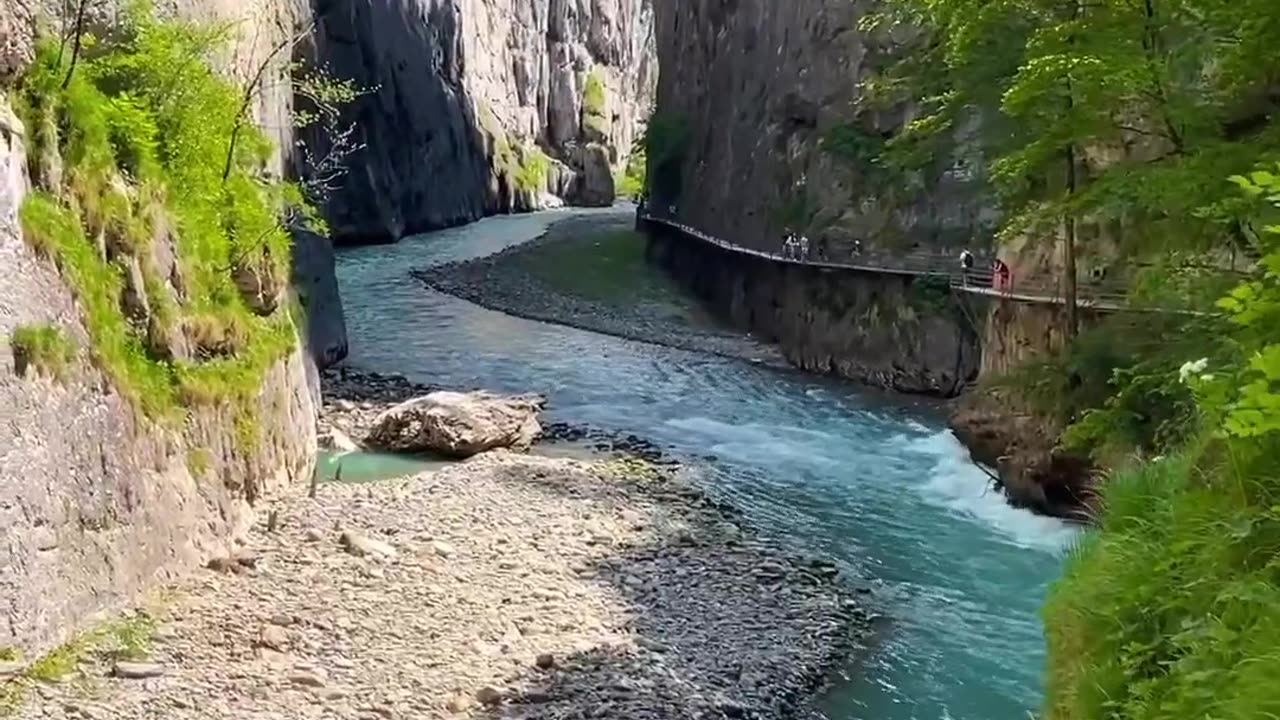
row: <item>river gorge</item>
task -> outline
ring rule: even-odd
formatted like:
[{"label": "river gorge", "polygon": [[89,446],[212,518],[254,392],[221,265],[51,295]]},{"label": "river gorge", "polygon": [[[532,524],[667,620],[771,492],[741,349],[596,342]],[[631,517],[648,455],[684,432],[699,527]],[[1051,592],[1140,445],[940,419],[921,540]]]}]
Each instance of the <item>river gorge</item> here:
[{"label": "river gorge", "polygon": [[871,600],[880,616],[871,643],[818,705],[829,719],[973,719],[1019,717],[1039,704],[1043,643],[1037,609],[1076,530],[1061,522],[1010,507],[949,431],[939,410],[839,381],[507,316],[424,288],[408,278],[406,269],[486,255],[534,238],[568,213],[554,212],[528,216],[493,218],[462,228],[408,238],[397,245],[343,250],[337,264],[352,343],[351,366],[450,387],[547,392],[551,419],[644,436],[680,456],[702,459],[710,492],[737,505],[770,536],[793,547],[834,557],[846,573],[873,588]]},{"label": "river gorge", "polygon": [[1280,4],[1269,0],[1072,4],[902,0],[0,0],[0,719],[25,720],[675,720],[1083,720],[1181,717],[1241,720],[1279,716],[1280,457],[1280,174]]}]

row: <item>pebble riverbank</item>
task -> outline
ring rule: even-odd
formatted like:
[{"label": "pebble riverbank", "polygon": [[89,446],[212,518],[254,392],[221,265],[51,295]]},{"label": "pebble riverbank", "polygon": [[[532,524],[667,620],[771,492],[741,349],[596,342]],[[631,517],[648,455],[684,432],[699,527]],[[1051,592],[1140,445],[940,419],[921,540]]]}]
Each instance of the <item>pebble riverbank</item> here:
[{"label": "pebble riverbank", "polygon": [[325,485],[315,498],[283,498],[242,540],[235,556],[163,591],[164,602],[148,616],[157,629],[146,657],[130,664],[95,655],[62,684],[38,685],[17,718],[362,718],[768,718],[792,716],[855,642],[867,614],[843,594],[830,563],[789,559],[752,536],[674,473],[636,461],[585,462],[496,452],[420,477],[366,485]]},{"label": "pebble riverbank", "polygon": [[[609,225],[597,217],[571,218],[555,223],[539,238],[478,259],[442,264],[415,270],[411,274],[430,288],[512,316],[558,324],[658,345],[740,359],[780,368],[790,367],[778,349],[770,344],[757,341],[738,331],[720,328],[709,322],[691,322],[668,305],[646,300],[607,302],[567,293],[532,275],[525,259],[562,243],[577,243],[603,232],[625,230],[634,224],[631,215],[621,215]],[[637,271],[658,273],[662,271],[641,267]]]},{"label": "pebble riverbank", "polygon": [[[68,720],[123,718],[207,718],[395,720],[399,718],[780,718],[804,716],[808,700],[866,637],[874,619],[826,560],[790,556],[757,537],[735,510],[705,496],[685,468],[642,460],[636,454],[662,461],[661,453],[638,438],[611,437],[582,428],[551,426],[560,439],[591,443],[616,453],[588,461],[494,452],[418,476],[367,484],[322,484],[315,494],[266,499],[259,522],[204,570],[158,590],[147,610],[132,613],[128,658],[106,646],[91,651],[58,683],[32,683],[14,718]],[[360,437],[368,419],[386,407],[434,389],[394,376],[340,369],[325,372],[325,425]]]}]

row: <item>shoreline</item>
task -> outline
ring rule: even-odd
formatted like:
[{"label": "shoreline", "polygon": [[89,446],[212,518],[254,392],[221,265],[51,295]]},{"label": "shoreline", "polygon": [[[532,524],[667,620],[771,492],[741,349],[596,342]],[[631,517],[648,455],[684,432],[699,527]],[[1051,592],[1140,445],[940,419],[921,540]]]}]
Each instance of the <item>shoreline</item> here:
[{"label": "shoreline", "polygon": [[[575,239],[585,232],[600,232],[602,217],[567,217],[553,223],[536,238],[483,257],[413,269],[409,274],[426,288],[514,317],[608,335],[626,340],[739,360],[780,370],[796,371],[774,344],[757,341],[731,329],[692,326],[675,322],[652,307],[622,308],[589,299],[576,297],[547,286],[517,266],[520,259],[554,244]],[[617,229],[633,229],[633,217],[620,215],[612,225]]]},{"label": "shoreline", "polygon": [[159,591],[168,600],[145,614],[155,630],[147,656],[128,668],[145,678],[119,678],[122,666],[103,654],[81,662],[75,681],[39,686],[16,718],[145,717],[405,718],[410,717],[581,717],[603,712],[614,717],[795,717],[853,650],[867,617],[838,585],[834,566],[817,562],[798,564],[743,530],[677,476],[626,462],[591,463],[494,452],[434,473],[365,485],[324,485],[315,499],[299,496],[277,499],[269,517],[253,525],[226,572],[206,569]]},{"label": "shoreline", "polygon": [[[164,585],[151,596],[161,600],[129,617],[150,629],[143,656],[125,663],[107,647],[85,653],[68,682],[36,685],[15,718],[198,717],[356,718],[378,720],[414,717],[587,717],[602,712],[615,717],[731,717],[786,718],[800,716],[872,634],[874,619],[828,560],[792,557],[747,526],[740,512],[709,497],[682,466],[641,460],[622,454],[588,461],[496,451],[415,476],[359,484],[323,483],[312,498],[301,485],[263,503],[258,521],[206,569]],[[326,371],[326,394],[358,408],[351,421],[427,388],[395,375]]]}]

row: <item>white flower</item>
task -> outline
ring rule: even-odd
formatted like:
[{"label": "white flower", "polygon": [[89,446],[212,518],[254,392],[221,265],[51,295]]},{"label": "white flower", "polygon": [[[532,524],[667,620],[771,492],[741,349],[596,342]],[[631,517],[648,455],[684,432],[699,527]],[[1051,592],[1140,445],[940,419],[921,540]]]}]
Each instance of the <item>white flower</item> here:
[{"label": "white flower", "polygon": [[1179,371],[1179,381],[1186,384],[1191,376],[1201,374],[1207,369],[1208,363],[1208,358],[1203,358],[1193,362],[1187,362],[1182,365]]}]

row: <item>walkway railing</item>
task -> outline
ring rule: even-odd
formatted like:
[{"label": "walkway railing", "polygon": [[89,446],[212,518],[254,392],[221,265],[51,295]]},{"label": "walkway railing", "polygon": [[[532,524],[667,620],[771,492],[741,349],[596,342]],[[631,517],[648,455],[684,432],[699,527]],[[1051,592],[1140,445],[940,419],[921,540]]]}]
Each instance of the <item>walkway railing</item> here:
[{"label": "walkway railing", "polygon": [[[975,257],[975,268],[968,270],[962,268],[958,257],[936,253],[909,253],[898,255],[848,253],[848,260],[832,259],[831,253],[820,259],[795,257],[748,248],[712,236],[675,219],[642,213],[638,216],[643,220],[676,229],[692,237],[732,252],[763,258],[771,261],[817,268],[849,269],[873,273],[939,278],[957,291],[1033,303],[1050,304],[1066,304],[1065,294],[1058,281],[1044,276],[1023,278],[1011,277],[1007,285],[1000,284],[990,266],[993,257]],[[1077,304],[1081,307],[1109,311],[1135,309],[1129,304],[1127,287],[1114,281],[1103,280],[1094,282],[1082,281],[1077,285]]]}]

